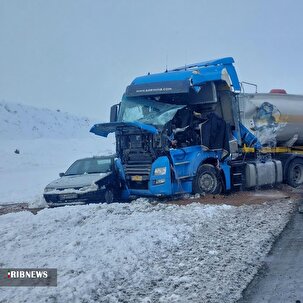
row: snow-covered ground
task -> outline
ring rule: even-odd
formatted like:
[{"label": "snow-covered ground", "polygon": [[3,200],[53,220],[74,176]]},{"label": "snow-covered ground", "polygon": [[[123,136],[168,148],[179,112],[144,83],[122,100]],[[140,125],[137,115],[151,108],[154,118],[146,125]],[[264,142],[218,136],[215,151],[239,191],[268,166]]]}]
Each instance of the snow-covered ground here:
[{"label": "snow-covered ground", "polygon": [[[261,205],[235,207],[223,205],[214,206],[195,203],[185,206],[158,204],[151,204],[142,198],[129,204],[70,206],[54,209],[45,209],[34,215],[29,212],[12,213],[0,216],[0,267],[41,267],[58,269],[58,286],[46,288],[0,288],[0,303],[23,302],[67,303],[112,302],[234,302],[241,296],[241,292],[256,273],[276,237],[286,224],[293,206],[291,201],[277,201]],[[0,102],[0,203],[26,202],[33,206],[43,205],[42,192],[46,184],[53,180],[76,159],[88,156],[112,153],[115,149],[113,138],[105,139],[88,133],[93,122],[86,118],[75,117],[65,113]]]},{"label": "snow-covered ground", "polygon": [[[95,155],[108,154],[114,151],[114,145],[104,144],[105,139],[92,135],[87,138],[53,139],[44,138],[17,140],[5,140],[1,146],[0,151],[0,176],[1,180],[0,185],[0,204],[7,203],[21,202],[32,203],[36,204],[42,195],[44,187],[53,180],[59,178],[59,173],[64,171],[77,159]],[[14,153],[15,149],[19,149],[20,154]]]},{"label": "snow-covered ground", "polygon": [[[99,137],[89,133],[90,127],[95,123],[87,118],[78,117],[65,113],[44,109],[40,109],[24,105],[4,102],[0,102],[0,139],[1,143],[0,148],[0,204],[22,202],[29,203],[35,207],[44,203],[41,199],[43,190],[48,183],[57,178],[59,173],[64,171],[77,159],[89,156],[113,153],[115,149],[113,136],[108,139]],[[20,153],[14,153],[17,149]]]},{"label": "snow-covered ground", "polygon": [[159,204],[154,206],[141,199],[129,204],[92,205],[43,210],[36,215],[26,212],[3,215],[0,219],[0,242],[1,252],[0,267],[41,267],[58,269],[58,286],[46,288],[0,288],[0,302],[86,302],[211,302],[226,303],[235,301],[240,298],[241,292],[256,273],[271,245],[275,236],[282,230],[288,219],[292,204],[286,201],[256,206],[207,206],[195,203],[185,206]]},{"label": "snow-covered ground", "polygon": [[56,110],[56,111],[43,108],[38,108],[26,105],[1,101],[0,104],[0,136],[1,140],[10,139],[8,140],[24,139],[47,138],[62,139],[87,137],[88,131],[92,125],[92,121],[88,118],[75,116],[65,112],[61,112],[60,109]]}]

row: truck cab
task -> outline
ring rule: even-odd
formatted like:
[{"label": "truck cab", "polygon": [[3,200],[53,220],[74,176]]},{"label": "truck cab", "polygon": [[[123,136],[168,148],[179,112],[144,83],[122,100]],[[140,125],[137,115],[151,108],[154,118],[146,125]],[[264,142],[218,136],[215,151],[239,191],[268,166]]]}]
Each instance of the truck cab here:
[{"label": "truck cab", "polygon": [[[234,59],[229,57],[221,59],[193,64],[158,74],[142,76],[134,79],[132,83],[127,87],[119,105],[114,105],[111,110],[111,122],[93,125],[91,132],[106,137],[110,132],[115,132],[116,140],[116,150],[121,166],[121,176],[126,182],[130,194],[142,196],[165,196],[186,193],[206,193],[217,194],[221,192],[267,184],[268,180],[266,171],[270,171],[271,176],[270,182],[279,183],[283,181],[282,163],[281,159],[270,160],[267,164],[257,163],[255,151],[261,149],[262,145],[256,134],[250,128],[249,123],[242,123],[243,113],[241,112],[243,97],[240,93],[241,87],[233,63]],[[246,146],[255,150],[251,154],[243,156],[243,150]]]}]

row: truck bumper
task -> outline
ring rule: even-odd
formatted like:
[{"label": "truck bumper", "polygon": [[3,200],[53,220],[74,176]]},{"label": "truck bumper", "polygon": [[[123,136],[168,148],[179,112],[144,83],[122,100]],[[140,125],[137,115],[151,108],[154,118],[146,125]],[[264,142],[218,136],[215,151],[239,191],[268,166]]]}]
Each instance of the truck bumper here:
[{"label": "truck bumper", "polygon": [[172,186],[171,173],[170,163],[168,157],[162,156],[157,159],[152,163],[147,188],[143,189],[134,188],[130,187],[128,188],[131,195],[146,196],[168,196],[173,194]]}]

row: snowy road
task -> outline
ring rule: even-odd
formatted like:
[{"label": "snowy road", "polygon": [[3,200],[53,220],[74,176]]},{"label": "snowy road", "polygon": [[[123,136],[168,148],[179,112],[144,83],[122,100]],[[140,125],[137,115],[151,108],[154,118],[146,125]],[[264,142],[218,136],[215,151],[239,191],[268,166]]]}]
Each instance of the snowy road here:
[{"label": "snowy road", "polygon": [[58,269],[58,288],[0,288],[0,302],[163,302],[234,302],[241,297],[241,292],[251,280],[261,265],[275,238],[283,229],[293,208],[293,203],[284,200],[261,205],[235,207],[231,206],[202,205],[195,203],[183,206],[159,204],[153,205],[140,200],[130,204],[92,205],[41,210],[36,216],[29,212],[13,213],[1,216],[0,225],[1,267],[54,267]]}]

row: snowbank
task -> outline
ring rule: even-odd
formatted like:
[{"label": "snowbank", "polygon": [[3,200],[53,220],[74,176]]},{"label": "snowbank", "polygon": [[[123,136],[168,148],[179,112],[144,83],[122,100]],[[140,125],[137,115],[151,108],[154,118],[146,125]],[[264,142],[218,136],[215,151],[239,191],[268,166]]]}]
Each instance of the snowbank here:
[{"label": "snowbank", "polygon": [[0,138],[6,140],[46,138],[51,138],[56,139],[61,138],[78,138],[87,137],[89,131],[93,123],[91,119],[84,117],[80,117],[64,112],[46,109],[15,103],[9,103],[1,100],[0,105]]},{"label": "snowbank", "polygon": [[207,206],[195,203],[186,206],[166,205],[162,204],[152,205],[141,199],[131,204],[90,205],[43,210],[36,215],[26,212],[3,215],[0,221],[0,245],[2,249],[0,267],[54,267],[58,269],[58,286],[54,288],[0,288],[0,302],[164,302],[234,302],[240,298],[241,292],[256,273],[264,257],[269,250],[274,239],[286,225],[293,204],[286,201],[261,205],[236,207],[228,206]]},{"label": "snowbank", "polygon": [[0,204],[15,203],[25,202],[34,207],[43,205],[41,202],[43,190],[46,185],[58,177],[59,173],[64,171],[77,159],[95,155],[103,155],[112,154],[115,150],[114,137],[106,138],[102,138],[88,132],[93,123],[90,119],[78,117],[65,113],[32,107],[24,105],[4,102],[0,102],[0,138],[1,142],[0,149]]}]

